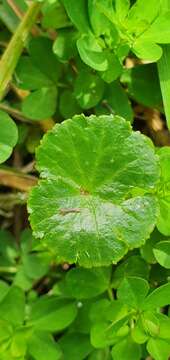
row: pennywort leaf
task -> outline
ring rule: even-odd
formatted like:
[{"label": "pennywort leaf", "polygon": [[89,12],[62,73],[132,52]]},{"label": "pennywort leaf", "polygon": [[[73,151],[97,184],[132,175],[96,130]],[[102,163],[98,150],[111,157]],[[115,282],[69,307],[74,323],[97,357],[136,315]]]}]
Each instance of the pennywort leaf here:
[{"label": "pennywort leaf", "polygon": [[117,262],[128,250],[143,244],[153,229],[157,214],[157,200],[152,193],[158,180],[159,173],[158,162],[152,145],[145,137],[138,133],[133,133],[129,124],[119,117],[107,116],[98,117],[94,116],[87,118],[81,115],[55,126],[44,139],[37,153],[37,165],[43,179],[38,186],[33,189],[29,201],[30,220],[36,237],[40,238],[53,249],[58,261],[77,262],[85,267],[108,265],[113,262]]}]

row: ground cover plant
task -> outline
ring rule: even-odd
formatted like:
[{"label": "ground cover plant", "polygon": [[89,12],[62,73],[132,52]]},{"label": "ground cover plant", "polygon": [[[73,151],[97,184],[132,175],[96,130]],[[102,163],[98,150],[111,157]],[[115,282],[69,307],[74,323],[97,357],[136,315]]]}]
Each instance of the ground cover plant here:
[{"label": "ground cover plant", "polygon": [[0,0],[0,210],[0,360],[169,360],[170,355],[170,123],[170,1],[164,0]]}]

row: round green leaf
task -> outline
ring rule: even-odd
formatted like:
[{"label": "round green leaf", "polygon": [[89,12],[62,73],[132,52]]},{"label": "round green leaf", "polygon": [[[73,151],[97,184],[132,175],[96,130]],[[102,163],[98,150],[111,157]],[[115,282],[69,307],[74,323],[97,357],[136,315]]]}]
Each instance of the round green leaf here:
[{"label": "round green leaf", "polygon": [[133,308],[140,308],[141,303],[142,303],[147,295],[149,290],[149,286],[147,281],[141,278],[135,277],[128,277],[130,278],[125,278],[118,289],[117,293],[118,299],[119,299],[130,307]]},{"label": "round green leaf", "polygon": [[153,250],[155,257],[159,264],[168,269],[170,269],[170,241],[162,241],[158,243]]},{"label": "round green leaf", "polygon": [[43,179],[33,190],[30,196],[28,209],[30,213],[30,218],[35,237],[43,238],[44,243],[49,245],[55,253],[58,261],[77,262],[85,267],[108,265],[121,259],[128,250],[142,245],[149,236],[155,224],[157,213],[157,202],[154,195],[149,195],[149,191],[153,192],[159,176],[159,171],[157,159],[150,141],[144,136],[139,133],[132,132],[130,124],[121,118],[112,116],[88,117],[80,115],[55,126],[52,131],[45,136],[37,153],[37,165]]},{"label": "round green leaf", "polygon": [[101,99],[103,95],[104,89],[104,83],[100,77],[97,74],[91,73],[85,70],[84,70],[82,71],[81,71],[76,80],[75,84],[75,88],[74,90],[75,96],[80,106],[84,109],[88,109],[93,107],[97,105],[97,104]]},{"label": "round green leaf", "polygon": [[22,110],[24,115],[33,120],[43,120],[48,118],[52,116],[55,112],[56,107],[57,103],[57,89],[54,87],[44,87],[40,89],[33,92],[24,99],[22,106]]},{"label": "round green leaf", "polygon": [[76,114],[81,113],[81,109],[72,91],[68,90],[65,90],[60,96],[59,105],[59,109],[62,116],[66,119],[75,115]]},{"label": "round green leaf", "polygon": [[[100,8],[98,2],[95,0],[88,0],[88,12],[90,23],[94,33],[98,36],[105,34],[108,30],[108,28],[112,27],[113,29],[113,24],[111,24],[107,18],[100,10]],[[112,2],[111,4],[110,0],[104,0],[103,4],[110,13],[113,11]]]},{"label": "round green leaf", "polygon": [[85,269],[81,268],[74,268],[69,271],[66,276],[66,284],[65,284],[68,290],[70,295],[78,299],[86,299],[94,297],[106,291],[109,285],[110,275],[110,268]]},{"label": "round green leaf", "polygon": [[105,56],[108,62],[108,68],[105,72],[101,73],[101,76],[104,81],[108,83],[110,83],[117,79],[121,74],[123,72],[123,68],[120,62],[118,57],[112,52],[105,50]]},{"label": "round green leaf", "polygon": [[113,347],[112,352],[112,356],[113,360],[124,360],[126,357],[126,360],[140,360],[141,358],[141,349],[140,345],[133,342],[131,338],[130,337],[126,337],[126,338],[119,342]]},{"label": "round green leaf", "polygon": [[142,38],[141,41],[139,37],[139,40],[136,41],[133,47],[133,51],[137,57],[154,62],[160,59],[162,55],[162,48],[158,45],[154,43],[145,41],[144,42]]},{"label": "round green leaf", "polygon": [[86,1],[84,0],[80,0],[76,3],[76,7],[75,4],[75,0],[62,0],[63,3],[67,13],[73,23],[77,28],[80,32],[87,32],[89,29],[89,22],[87,10],[86,5]]},{"label": "round green leaf", "polygon": [[31,59],[33,63],[39,70],[40,71],[50,79],[51,79],[53,83],[57,84],[60,73],[60,64],[52,50],[53,42],[53,41],[48,38],[43,36],[38,36],[40,37],[32,37],[31,41],[29,43],[29,52]]},{"label": "round green leaf", "polygon": [[93,349],[91,343],[90,345],[90,340],[88,336],[80,333],[74,332],[76,333],[68,333],[61,337],[60,341],[59,339],[59,344],[63,353],[63,360],[81,360],[86,359],[88,355]]},{"label": "round green leaf", "polygon": [[109,114],[111,113],[122,117],[126,119],[131,122],[133,121],[134,116],[132,108],[126,92],[121,85],[119,81],[115,81],[108,85],[107,84],[106,90],[104,94],[104,98],[103,101],[95,108],[96,115]]},{"label": "round green leaf", "polygon": [[108,66],[108,62],[102,49],[97,40],[93,35],[89,33],[90,34],[83,34],[77,41],[77,45],[80,56],[84,63],[98,71],[103,71],[107,70]]},{"label": "round green leaf", "polygon": [[151,63],[153,64],[145,64],[139,65],[125,71],[121,78],[122,82],[127,84],[128,86],[128,91],[132,98],[134,99],[145,106],[152,108],[162,109],[162,98],[156,64]]},{"label": "round green leaf", "polygon": [[77,313],[77,308],[75,303],[73,302],[62,300],[58,300],[58,298],[53,296],[54,297],[43,296],[35,301],[32,306],[30,313],[30,316],[28,324],[32,326],[39,331],[45,331],[52,332],[61,331],[72,323],[76,317]]},{"label": "round green leaf", "polygon": [[53,46],[53,50],[58,59],[62,62],[66,62],[70,60],[68,59],[74,58],[74,57],[77,53],[76,41],[77,39],[78,33],[74,30],[71,31],[70,28],[68,29],[63,29],[59,31],[56,39]]},{"label": "round green leaf", "polygon": [[47,332],[40,331],[38,332],[34,332],[28,342],[28,351],[30,355],[32,355],[35,360],[46,360],[47,358],[47,353],[48,355],[48,360],[57,360],[61,359],[61,352],[60,348],[51,335]]},{"label": "round green leaf", "polygon": [[16,70],[16,78],[19,89],[20,88],[28,90],[35,90],[44,87],[48,87],[54,84],[52,82],[48,77],[48,76],[40,71],[38,67],[35,66],[31,60],[31,58],[27,56],[22,56],[24,57],[21,57],[17,67]]},{"label": "round green leaf", "polygon": [[1,111],[0,112],[0,163],[2,163],[6,161],[10,156],[12,152],[13,148],[16,144],[18,139],[18,132],[16,124],[14,122],[5,112]]},{"label": "round green leaf", "polygon": [[129,277],[139,277],[144,279],[148,279],[149,275],[149,265],[143,260],[141,256],[137,255],[131,255],[124,261],[118,265],[117,266],[113,274],[112,281],[112,286],[114,289],[118,288],[123,279]]},{"label": "round green leaf", "polygon": [[169,282],[157,288],[150,293],[146,298],[143,305],[143,309],[147,310],[151,310],[155,309],[159,307],[163,307],[170,304],[170,284]]},{"label": "round green leaf", "polygon": [[170,343],[165,340],[157,338],[150,338],[149,342],[147,344],[147,349],[149,353],[152,357],[153,359],[158,360],[166,360],[169,358],[170,352]]}]

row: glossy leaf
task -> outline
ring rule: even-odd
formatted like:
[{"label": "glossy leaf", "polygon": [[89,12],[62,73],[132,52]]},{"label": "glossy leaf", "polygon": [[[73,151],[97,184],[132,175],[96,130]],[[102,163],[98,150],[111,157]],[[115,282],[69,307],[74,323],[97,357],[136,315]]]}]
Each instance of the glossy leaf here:
[{"label": "glossy leaf", "polygon": [[128,85],[128,90],[130,95],[133,99],[147,107],[155,107],[158,109],[162,109],[162,99],[159,81],[157,71],[155,64],[147,64],[143,65],[139,65],[127,70],[122,76],[121,78],[122,82]]},{"label": "glossy leaf", "polygon": [[144,23],[140,25],[147,28],[149,24],[153,22],[157,16],[160,9],[160,0],[150,0],[149,2],[145,0],[138,0],[134,2],[133,6],[132,6],[128,15],[128,25],[129,25],[133,26],[136,22],[136,20],[140,23],[141,21]]},{"label": "glossy leaf", "polygon": [[47,88],[44,87],[40,89],[33,92],[24,99],[22,106],[22,110],[24,115],[33,120],[43,120],[47,119],[54,114],[56,108],[57,102],[57,90],[55,87],[51,87]]},{"label": "glossy leaf", "polygon": [[120,21],[123,21],[127,15],[130,7],[130,1],[128,0],[116,0],[115,2],[115,6],[116,14],[117,14]]},{"label": "glossy leaf", "polygon": [[71,269],[68,273],[67,272],[65,285],[70,295],[78,299],[82,299],[91,298],[96,296],[106,291],[109,285],[110,277],[110,268],[88,269],[78,268],[74,268],[76,269]]},{"label": "glossy leaf", "polygon": [[170,269],[170,241],[163,241],[158,243],[157,243],[154,249],[153,250],[155,257],[159,264],[168,269]]},{"label": "glossy leaf", "polygon": [[47,87],[52,86],[52,82],[44,73],[39,70],[39,67],[36,67],[31,60],[31,58],[27,56],[22,56],[20,60],[16,70],[17,83],[19,87],[20,88],[28,90],[35,90],[43,87]]},{"label": "glossy leaf", "polygon": [[77,309],[75,303],[71,302],[63,301],[63,302],[59,300],[55,297],[47,298],[49,297],[43,297],[37,300],[33,305],[31,311],[29,320],[29,324],[33,326],[36,330],[53,332],[60,331],[65,328],[71,323],[72,323],[75,318],[77,314]]},{"label": "glossy leaf", "polygon": [[147,41],[153,41],[157,43],[165,44],[170,42],[170,37],[169,20],[170,12],[166,12],[168,13],[159,16],[151,25],[148,29],[143,35],[143,36],[141,37]]},{"label": "glossy leaf", "polygon": [[112,352],[112,356],[113,360],[123,360],[126,353],[126,360],[140,360],[141,358],[141,350],[140,345],[132,341],[130,337],[128,337],[123,340],[119,342],[113,347]]},{"label": "glossy leaf", "polygon": [[25,310],[25,303],[24,292],[19,288],[14,286],[9,289],[9,290],[3,298],[0,303],[0,317],[1,319],[9,321],[14,327],[21,326],[24,320]]},{"label": "glossy leaf", "polygon": [[134,117],[132,108],[129,100],[127,95],[125,91],[121,85],[118,80],[117,80],[108,85],[104,93],[103,100],[96,108],[96,113],[97,115],[110,114],[114,114],[122,117],[126,119],[131,122],[133,121],[133,117]]},{"label": "glossy leaf", "polygon": [[46,360],[47,358],[47,353],[48,355],[48,359],[51,360],[57,360],[61,359],[62,352],[55,342],[51,335],[49,333],[38,331],[40,332],[34,332],[28,343],[28,351],[31,356],[36,360]]},{"label": "glossy leaf", "polygon": [[[92,26],[93,31],[97,36],[107,33],[108,29],[109,27],[110,29],[110,24],[107,18],[100,10],[99,4],[98,0],[88,0],[88,12],[91,28]],[[103,5],[110,10],[112,9],[112,5],[110,0],[105,0],[102,4]],[[100,4],[101,6],[101,1],[100,0]]]},{"label": "glossy leaf", "polygon": [[96,74],[94,74],[84,70],[80,72],[80,73],[76,79],[74,91],[75,96],[80,106],[84,109],[88,109],[93,107],[97,105],[101,99],[103,95],[104,89],[104,83],[100,77]]},{"label": "glossy leaf", "polygon": [[111,360],[111,355],[109,349],[110,348],[104,348],[106,349],[102,349],[94,350],[88,358],[88,360]]},{"label": "glossy leaf", "polygon": [[68,360],[66,359],[73,360],[81,360],[86,359],[86,358],[93,349],[91,343],[90,345],[90,341],[89,336],[78,333],[70,333],[66,334],[59,340],[59,344],[63,352],[63,360]]},{"label": "glossy leaf", "polygon": [[170,304],[170,283],[167,283],[152,291],[146,298],[144,302],[143,307],[145,309],[154,309],[152,308],[162,307]]},{"label": "glossy leaf", "polygon": [[74,25],[82,32],[86,32],[89,30],[88,13],[87,14],[86,0],[79,0],[78,4],[77,1],[75,4],[75,0],[62,0],[63,3],[66,9],[67,13],[71,19]]},{"label": "glossy leaf", "polygon": [[[59,108],[60,112],[64,119],[70,118],[70,117],[74,116],[75,113],[78,114],[82,112],[82,111],[72,91],[68,90],[66,90],[61,93],[59,101]],[[68,100],[69,98],[69,102]]]},{"label": "glossy leaf", "polygon": [[32,38],[29,44],[29,53],[32,61],[34,65],[54,83],[56,84],[57,83],[60,72],[60,64],[59,64],[55,55],[52,50],[52,46],[53,44],[51,40],[45,37],[36,37]]},{"label": "glossy leaf", "polygon": [[125,259],[122,263],[118,264],[113,274],[112,281],[112,286],[114,289],[118,288],[120,284],[123,280],[124,278],[133,277],[139,277],[147,280],[149,276],[149,265],[138,255],[131,255],[133,256],[129,256],[126,260]]},{"label": "glossy leaf", "polygon": [[[44,242],[52,247],[59,261],[77,262],[81,265],[89,267],[94,266],[108,265],[112,262],[117,262],[128,250],[143,244],[153,228],[156,220],[157,208],[157,202],[153,195],[144,195],[146,191],[154,189],[159,173],[157,161],[152,145],[145,137],[131,131],[130,125],[120,118],[103,116],[98,118],[94,116],[87,118],[81,115],[56,126],[44,139],[39,149],[37,157],[39,170],[43,179],[33,191],[30,197],[29,204],[30,220],[36,237],[43,238]],[[137,196],[133,195],[133,191],[137,194],[143,194]]]},{"label": "glossy leaf", "polygon": [[165,240],[166,240],[165,236],[164,236],[155,228],[149,239],[146,241],[145,245],[140,248],[140,252],[142,257],[144,258],[147,263],[154,264],[156,263],[156,259],[154,253],[154,249],[156,246],[156,244]]},{"label": "glossy leaf", "polygon": [[0,110],[0,163],[2,163],[6,161],[10,156],[12,152],[14,146],[16,145],[18,137],[18,132],[17,127],[13,120],[9,117],[9,115],[4,112]]},{"label": "glossy leaf", "polygon": [[119,77],[123,71],[123,68],[121,63],[117,55],[112,52],[106,51],[104,53],[108,63],[108,68],[102,73],[101,74],[102,79],[107,83],[111,83]]},{"label": "glossy leaf", "polygon": [[91,341],[94,347],[101,348],[114,344],[118,341],[123,337],[127,335],[129,331],[127,324],[129,318],[128,309],[120,300],[114,301],[109,301],[106,299],[102,299],[92,305],[90,314],[90,318],[92,322],[91,332]]},{"label": "glossy leaf", "polygon": [[154,43],[139,38],[140,39],[136,41],[133,47],[133,51],[138,58],[142,58],[142,59],[155,62],[161,58],[163,51],[162,53],[162,48],[158,45]]},{"label": "glossy leaf", "polygon": [[150,355],[156,360],[167,360],[170,354],[170,343],[169,343],[162,339],[157,339],[151,338],[148,343],[147,345],[147,349]]},{"label": "glossy leaf", "polygon": [[53,50],[59,61],[64,62],[68,61],[72,58],[77,54],[76,42],[77,38],[77,32],[74,30],[63,29],[58,32],[58,35],[55,41],[53,46]]},{"label": "glossy leaf", "polygon": [[120,299],[123,303],[127,304],[130,308],[136,308],[136,309],[140,308],[149,290],[149,286],[147,281],[141,278],[133,277],[128,277],[130,278],[125,278],[120,285],[117,292],[118,299]]},{"label": "glossy leaf", "polygon": [[89,33],[90,34],[85,34],[80,37],[77,41],[77,45],[80,56],[83,61],[86,64],[94,69],[99,71],[103,71],[107,70],[108,66],[108,62],[103,51],[102,52],[102,48],[97,40],[94,36],[93,34]]}]

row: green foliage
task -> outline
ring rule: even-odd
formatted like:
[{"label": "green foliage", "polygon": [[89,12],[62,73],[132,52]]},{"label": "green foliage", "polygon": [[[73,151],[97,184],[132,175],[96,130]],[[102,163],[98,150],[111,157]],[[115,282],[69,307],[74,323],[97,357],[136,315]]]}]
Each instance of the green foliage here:
[{"label": "green foliage", "polygon": [[169,207],[170,199],[169,195],[170,175],[169,165],[170,155],[170,149],[167,147],[163,147],[163,148],[159,150],[160,163],[161,167],[161,178],[159,195],[160,207],[160,215],[158,223],[158,230],[162,233],[167,236],[170,235],[170,205]]},{"label": "green foliage", "polygon": [[[8,1],[0,0],[0,164],[0,186],[0,360],[147,360],[168,360],[170,356],[170,227],[170,136],[165,124],[165,115],[169,125],[169,88],[170,0],[36,0],[31,2],[23,0]],[[32,231],[29,227],[26,207],[27,200],[30,223]]]},{"label": "green foliage", "polygon": [[2,163],[6,161],[10,156],[12,152],[13,148],[16,144],[18,139],[18,133],[17,128],[14,122],[13,121],[5,112],[1,111],[0,112],[0,120],[1,124],[0,139],[0,163]]},{"label": "green foliage", "polygon": [[[58,261],[78,262],[79,264],[87,267],[107,265],[113,262],[116,263],[128,250],[143,244],[155,225],[157,212],[157,203],[155,198],[152,194],[157,182],[159,170],[157,160],[151,143],[143,136],[133,133],[128,123],[117,117],[102,116],[98,118],[94,116],[87,118],[81,115],[56,126],[44,139],[37,153],[38,166],[42,178],[47,179],[42,181],[33,190],[29,200],[30,219],[36,237],[43,239],[44,243],[48,244],[52,247]],[[102,154],[100,148],[105,149]]]},{"label": "green foliage", "polygon": [[170,267],[170,241],[163,241],[158,243],[157,243],[154,249],[153,250],[155,257],[159,264],[160,264],[164,267],[169,269]]}]

